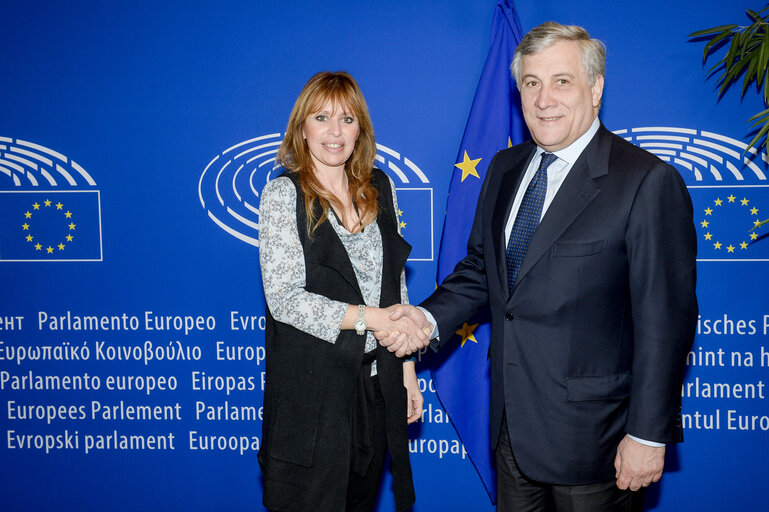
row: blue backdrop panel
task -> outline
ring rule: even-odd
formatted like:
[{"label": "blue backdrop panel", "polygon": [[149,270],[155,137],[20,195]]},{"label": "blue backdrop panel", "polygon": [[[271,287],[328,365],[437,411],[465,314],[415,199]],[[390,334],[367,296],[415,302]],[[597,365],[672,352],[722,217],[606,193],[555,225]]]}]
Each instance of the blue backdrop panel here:
[{"label": "blue backdrop panel", "polygon": [[[398,187],[404,236],[415,247],[407,267],[411,301],[422,300],[433,289],[448,187],[476,85],[487,53],[494,1],[389,2],[381,5],[350,1],[300,2],[201,2],[16,2],[3,6],[0,27],[3,62],[0,113],[0,510],[263,510],[256,453],[260,443],[265,309],[258,263],[258,202],[295,97],[307,79],[321,69],[346,69],[359,81],[369,104],[379,145],[377,161]],[[686,443],[670,450],[664,479],[650,490],[648,508],[656,510],[763,510],[769,424],[765,384],[769,362],[769,308],[765,292],[769,255],[765,234],[750,238],[751,222],[769,217],[766,161],[741,151],[750,134],[744,120],[763,107],[752,90],[743,100],[731,90],[719,102],[702,64],[702,42],[690,42],[687,33],[719,24],[745,22],[745,5],[724,1],[566,2],[521,0],[516,6],[524,32],[547,19],[583,25],[609,46],[603,120],[609,128],[667,159],[681,171],[693,197],[700,247],[698,292],[702,315],[683,390]],[[494,510],[435,393],[428,369],[437,362],[421,356],[419,374],[426,398],[426,416],[410,430],[418,510]],[[377,510],[394,509],[387,476]]]}]

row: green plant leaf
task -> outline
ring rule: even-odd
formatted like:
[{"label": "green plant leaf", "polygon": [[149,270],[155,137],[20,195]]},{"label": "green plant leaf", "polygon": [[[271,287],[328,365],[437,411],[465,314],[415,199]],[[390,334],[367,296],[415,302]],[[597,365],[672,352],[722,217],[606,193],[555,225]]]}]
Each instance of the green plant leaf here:
[{"label": "green plant leaf", "polygon": [[724,59],[727,71],[730,69],[737,51],[739,47],[741,36],[740,32],[733,32],[729,47]]},{"label": "green plant leaf", "polygon": [[763,19],[760,14],[750,9],[746,9],[746,14],[753,19],[753,22],[759,22],[763,21]]},{"label": "green plant leaf", "polygon": [[765,138],[760,144],[756,144],[769,132],[769,108],[768,108],[749,118],[746,122],[755,121],[752,126],[758,126],[763,124],[762,128],[757,133],[754,137],[748,144],[748,148],[754,147],[760,151],[762,147],[766,147],[767,155],[769,158],[769,145]]},{"label": "green plant leaf", "polygon": [[714,75],[717,70],[721,67],[724,66],[723,60],[721,60],[709,70],[705,73],[709,76],[707,77],[709,78]]},{"label": "green plant leaf", "polygon": [[691,33],[688,37],[697,37],[706,35],[713,34],[725,31],[730,31],[733,29],[738,27],[738,25],[732,25],[724,25]]},{"label": "green plant leaf", "polygon": [[716,36],[712,39],[705,45],[703,59],[704,60],[706,59],[711,49],[717,44],[721,41],[731,36],[733,32],[729,31],[725,31],[720,34]]},{"label": "green plant leaf", "polygon": [[764,103],[769,105],[769,69],[767,69],[764,73],[765,80],[763,88],[763,97]]},{"label": "green plant leaf", "polygon": [[767,109],[754,115],[750,117],[747,121],[748,122],[755,120],[758,120],[754,124],[754,126],[762,122],[762,117],[766,118],[767,121],[769,121],[769,108],[767,108]]},{"label": "green plant leaf", "polygon": [[[744,72],[746,77],[750,76],[753,71],[750,66],[755,66],[750,59],[743,59],[733,65],[729,72],[725,73],[722,79],[723,80],[730,83],[736,82],[740,75]],[[744,71],[747,65],[747,72]]]},{"label": "green plant leaf", "polygon": [[751,231],[753,231],[766,224],[769,223],[769,219],[765,219],[764,221],[759,222],[753,226],[750,230]]},{"label": "green plant leaf", "polygon": [[748,70],[745,74],[743,81],[742,92],[743,97],[747,89],[752,81],[752,76],[755,71],[757,65],[755,59],[743,59],[743,63],[749,62]]},{"label": "green plant leaf", "polygon": [[740,40],[738,44],[739,48],[739,57],[742,58],[748,50],[753,48],[754,42],[754,27],[750,26],[745,30],[740,33]]},{"label": "green plant leaf", "polygon": [[[693,32],[689,37],[706,37],[707,41],[703,50],[703,62],[707,59],[720,44],[728,42],[728,48],[721,59],[707,71],[707,79],[715,78],[719,97],[742,77],[741,94],[744,97],[750,85],[755,82],[757,90],[761,94],[765,106],[769,105],[769,14],[763,16],[769,9],[769,3],[758,12],[746,8],[746,13],[751,21],[751,25],[743,26],[731,24]],[[769,158],[769,108],[749,118],[747,122],[753,122],[753,126],[759,129],[744,151],[766,149],[766,158]]]},{"label": "green plant leaf", "polygon": [[757,60],[758,65],[756,70],[758,87],[760,87],[766,74],[768,66],[767,61],[769,58],[769,30],[765,30],[760,49],[760,53]]},{"label": "green plant leaf", "polygon": [[769,130],[769,122],[767,122],[759,131],[754,137],[748,144],[748,148],[755,147],[758,151],[767,144],[765,140],[760,143],[759,142],[766,134]]}]

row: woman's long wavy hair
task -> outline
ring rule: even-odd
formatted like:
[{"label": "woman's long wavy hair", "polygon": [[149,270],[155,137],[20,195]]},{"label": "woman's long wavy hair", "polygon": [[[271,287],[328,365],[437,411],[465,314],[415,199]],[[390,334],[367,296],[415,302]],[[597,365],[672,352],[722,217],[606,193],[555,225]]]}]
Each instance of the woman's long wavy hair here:
[{"label": "woman's long wavy hair", "polygon": [[[361,229],[375,220],[378,214],[377,189],[370,183],[376,150],[373,128],[365,100],[359,87],[353,78],[346,72],[333,72],[324,71],[313,76],[302,89],[290,115],[285,137],[277,154],[277,163],[290,171],[298,174],[307,214],[307,232],[311,236],[326,219],[332,206],[343,216],[342,222],[347,225],[344,215],[345,210],[340,200],[321,185],[317,178],[308,144],[303,136],[304,123],[308,116],[321,110],[328,101],[335,103],[358,118],[360,131],[351,155],[345,164],[350,196],[360,218],[360,225],[354,231]],[[321,205],[321,213],[316,212],[316,203]]]}]

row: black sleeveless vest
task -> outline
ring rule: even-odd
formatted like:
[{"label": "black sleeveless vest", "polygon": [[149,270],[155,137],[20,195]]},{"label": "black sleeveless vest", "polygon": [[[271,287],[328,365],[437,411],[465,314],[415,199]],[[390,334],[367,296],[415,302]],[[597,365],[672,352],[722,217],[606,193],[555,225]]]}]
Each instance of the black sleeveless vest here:
[{"label": "black sleeveless vest", "polygon": [[[273,510],[320,511],[343,511],[346,498],[350,458],[350,415],[365,345],[365,336],[358,336],[354,330],[342,330],[334,345],[286,324],[275,321],[268,308],[265,333],[266,353],[266,374],[262,442],[259,459],[264,479],[264,505]],[[352,265],[343,245],[328,221],[322,222],[311,238],[306,231],[306,214],[298,177],[295,173],[286,173],[297,189],[296,220],[305,260],[307,291],[352,304],[364,303]],[[408,452],[408,438],[406,418],[407,398],[403,383],[402,360],[379,345],[376,354],[378,377],[386,405],[386,430],[397,511],[411,506],[415,500]],[[400,275],[411,248],[398,233],[389,180],[381,170],[373,169],[372,183],[378,191],[379,213],[377,219],[383,242],[382,282],[380,308],[400,302]]]}]

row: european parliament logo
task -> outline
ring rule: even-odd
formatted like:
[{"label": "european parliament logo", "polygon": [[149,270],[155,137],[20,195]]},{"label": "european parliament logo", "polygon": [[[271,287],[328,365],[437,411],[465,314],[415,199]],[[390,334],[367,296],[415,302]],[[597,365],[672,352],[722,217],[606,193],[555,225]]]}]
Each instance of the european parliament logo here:
[{"label": "european parliament logo", "polygon": [[46,147],[24,140],[0,137],[0,232],[0,262],[28,262],[51,261],[65,262],[84,261],[102,261],[100,201],[100,191],[93,188],[97,185],[87,171],[74,161],[62,154]]},{"label": "european parliament logo", "polygon": [[672,127],[640,127],[615,131],[618,135],[655,154],[678,169],[686,182],[693,202],[695,223],[698,239],[698,261],[769,261],[769,224],[762,223],[769,218],[769,168],[766,155],[753,149],[746,151],[747,145],[740,141],[723,135],[701,130]]},{"label": "european parliament logo", "polygon": [[[218,154],[207,164],[200,177],[198,187],[199,200],[211,221],[232,236],[252,246],[259,247],[259,192],[268,181],[276,177],[282,171],[276,167],[275,158],[283,137],[281,133],[274,133],[253,138],[234,145]],[[431,261],[435,258],[433,208],[433,190],[426,175],[415,163],[391,148],[377,144],[376,164],[392,178],[396,186],[399,204],[399,218],[401,233],[413,245],[409,261]]]}]

